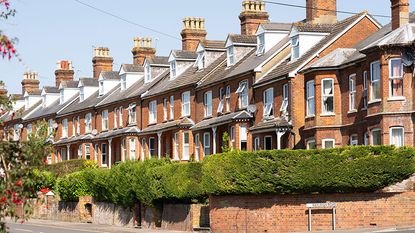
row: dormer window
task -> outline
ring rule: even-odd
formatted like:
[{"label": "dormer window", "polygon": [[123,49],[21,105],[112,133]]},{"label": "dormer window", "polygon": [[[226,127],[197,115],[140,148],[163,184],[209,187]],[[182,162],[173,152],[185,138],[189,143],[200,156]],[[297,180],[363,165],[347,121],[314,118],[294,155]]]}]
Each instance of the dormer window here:
[{"label": "dormer window", "polygon": [[80,88],[80,102],[83,102],[85,98],[85,91],[83,86],[81,87]]},{"label": "dormer window", "polygon": [[126,75],[122,75],[121,78],[121,90],[123,90],[127,89],[127,86]]},{"label": "dormer window", "polygon": [[99,95],[103,95],[104,93],[104,81],[99,81]]},{"label": "dormer window", "polygon": [[259,35],[258,36],[257,38],[258,42],[256,55],[257,53],[257,56],[259,56],[265,53],[265,35],[264,33]]},{"label": "dormer window", "polygon": [[151,67],[149,63],[147,62],[146,61],[145,68],[145,73],[144,71],[145,75],[145,83],[147,83],[151,81]]},{"label": "dormer window", "polygon": [[206,61],[205,54],[203,51],[198,53],[197,64],[199,70],[201,70],[205,68],[206,68]]},{"label": "dormer window", "polygon": [[176,78],[177,72],[177,66],[176,61],[172,61],[171,63],[170,61],[170,75],[172,80]]},{"label": "dormer window", "polygon": [[292,54],[292,59],[297,59],[300,55],[300,47],[299,38],[300,37],[296,36],[292,38],[291,38]]},{"label": "dormer window", "polygon": [[64,91],[62,88],[60,91],[60,104],[63,104],[64,102]]},{"label": "dormer window", "polygon": [[235,47],[231,46],[227,48],[227,65],[230,66],[234,65],[235,60],[234,53],[234,48]]}]

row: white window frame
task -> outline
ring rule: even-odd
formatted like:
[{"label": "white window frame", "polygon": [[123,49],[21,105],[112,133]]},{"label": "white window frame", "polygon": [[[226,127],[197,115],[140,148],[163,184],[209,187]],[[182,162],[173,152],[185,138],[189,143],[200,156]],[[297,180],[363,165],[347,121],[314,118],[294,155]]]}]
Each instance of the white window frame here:
[{"label": "white window frame", "polygon": [[[389,136],[390,134],[390,145],[392,145],[396,147],[401,147],[405,146],[405,132],[404,127],[400,126],[393,126],[395,127],[390,127],[390,131]],[[393,133],[391,133],[395,130],[400,130],[402,134],[401,135],[401,142],[398,143],[400,144],[397,144],[393,143],[394,139],[393,138]]]},{"label": "white window frame", "polygon": [[300,43],[299,36],[296,36],[291,38],[292,54],[292,58],[293,60],[299,58],[300,56]]},{"label": "white window frame", "polygon": [[121,75],[120,80],[121,78],[121,90],[123,90],[127,89],[126,75]]},{"label": "white window frame", "polygon": [[163,120],[166,121],[167,121],[168,117],[167,104],[167,98],[163,98]]},{"label": "white window frame", "polygon": [[205,68],[206,68],[206,59],[205,52],[203,51],[198,53],[197,64],[199,70],[201,70]]},{"label": "white window frame", "polygon": [[179,133],[177,132],[175,133],[174,134],[173,143],[174,149],[173,147],[174,153],[174,155],[173,156],[176,161],[180,160],[179,151],[180,146],[179,142],[180,144]]},{"label": "white window frame", "polygon": [[370,137],[368,132],[365,132],[364,135],[364,145],[367,146],[370,144]]},{"label": "white window frame", "polygon": [[[307,150],[316,149],[317,145],[316,147],[316,140],[313,138],[309,139],[307,139],[306,142],[306,148]],[[311,148],[311,144],[314,144],[314,148]]]},{"label": "white window frame", "polygon": [[[183,139],[182,140],[183,143],[182,148],[182,160],[187,161],[190,159],[190,133],[188,132],[183,132],[182,135]],[[186,138],[185,135],[187,135],[187,144],[185,139]]]},{"label": "white window frame", "polygon": [[350,134],[349,141],[350,146],[355,146],[359,145],[358,139],[358,135],[356,134],[352,134],[351,136]]},{"label": "white window frame", "polygon": [[363,101],[362,99],[363,103],[363,108],[362,108],[363,110],[367,109],[368,103],[368,96],[367,91],[368,93],[367,86],[368,73],[369,72],[365,71],[363,73],[363,96],[362,94]]},{"label": "white window frame", "polygon": [[[157,156],[156,151],[156,139],[154,137],[150,137],[149,139],[149,143],[148,145],[149,149],[149,153],[150,157],[154,157]],[[153,142],[153,143],[150,142],[154,141]]]},{"label": "white window frame", "polygon": [[[315,84],[314,80],[311,80],[306,83],[306,102],[306,107],[307,117],[311,117],[315,116]],[[311,95],[310,90],[312,90],[312,94]]]},{"label": "white window frame", "polygon": [[[381,99],[381,70],[380,61],[375,61],[370,64],[371,83],[370,88],[371,86],[371,102],[378,101],[382,100]],[[375,98],[374,93],[375,93],[374,90],[375,85],[378,85],[380,96],[377,97],[379,98]],[[375,65],[378,65],[379,67],[379,72],[378,77],[375,77],[374,73],[374,69]],[[379,79],[374,79],[377,78]]]},{"label": "white window frame", "polygon": [[236,92],[239,96],[239,107],[240,109],[244,109],[244,108],[248,107],[249,103],[249,95],[248,91],[249,89],[248,80],[242,80],[244,81],[240,81],[239,84],[238,88]]},{"label": "white window frame", "polygon": [[87,143],[86,145],[85,143],[85,158],[86,160],[90,160],[91,158],[91,153],[90,151],[91,145]]},{"label": "white window frame", "polygon": [[104,131],[109,129],[108,114],[108,110],[103,110],[102,113],[102,130]]},{"label": "white window frame", "polygon": [[94,146],[94,161],[97,161],[98,160],[98,156],[99,152],[98,154],[99,146],[100,145],[96,144]]},{"label": "white window frame", "polygon": [[92,115],[91,113],[87,113],[85,116],[85,129],[86,133],[91,133],[92,131]]},{"label": "white window frame", "polygon": [[195,149],[195,160],[198,161],[200,160],[200,136],[198,132],[197,135],[196,133],[194,137]]},{"label": "white window frame", "polygon": [[145,73],[145,83],[151,82],[151,67],[149,63],[147,61],[144,68],[145,68],[144,75]]},{"label": "white window frame", "polygon": [[222,86],[219,90],[219,102],[217,110],[217,113],[222,113],[224,108],[224,102],[225,94],[225,90]]},{"label": "white window frame", "polygon": [[121,107],[123,106],[119,107],[119,127],[122,128],[123,126],[123,107]]},{"label": "white window frame", "polygon": [[[389,96],[392,100],[393,98],[400,99],[404,97],[403,89],[404,87],[404,78],[403,80],[404,72],[404,65],[401,58],[392,58],[390,59],[389,60]],[[393,76],[392,62],[398,60],[402,63],[401,64],[400,70],[401,76]],[[399,93],[396,95],[393,94],[393,90],[392,85],[395,80],[401,81],[402,85],[402,93]]]},{"label": "white window frame", "polygon": [[[334,91],[335,93],[334,86],[334,79],[332,78],[323,78],[321,82],[321,96],[322,96],[321,100],[322,104],[321,109],[322,115],[334,115],[335,111],[335,99]],[[332,112],[326,111],[325,112],[324,101],[325,98],[329,98],[332,97],[333,99],[333,103],[332,101],[333,106],[333,110]],[[326,81],[331,81],[332,87],[332,93],[330,94],[325,94],[324,91],[324,82]]]},{"label": "white window frame", "polygon": [[174,60],[170,62],[170,76],[171,80],[174,80],[177,76],[177,62]]},{"label": "white window frame", "polygon": [[263,55],[265,52],[265,33],[264,33],[257,35],[257,48],[256,55],[259,56]]},{"label": "white window frame", "polygon": [[190,91],[187,91],[182,93],[182,117],[185,117],[190,116],[191,113],[190,108]]},{"label": "white window frame", "polygon": [[[247,146],[248,140],[248,126],[245,124],[241,124],[239,127],[239,147],[241,151],[242,149],[242,144],[245,143],[246,143],[246,149],[248,149],[248,144]],[[246,133],[243,133],[244,132]]]},{"label": "white window frame", "polygon": [[83,158],[82,145],[81,143],[79,146],[78,144],[77,156],[78,154],[78,159],[82,159]]},{"label": "white window frame", "polygon": [[230,105],[231,93],[231,89],[229,84],[227,87],[226,85],[226,92],[225,97],[226,95],[225,100],[226,98],[225,102],[226,112],[230,112]]},{"label": "white window frame", "polygon": [[114,117],[113,116],[114,124],[114,129],[117,129],[118,127],[118,114],[119,114],[118,110],[119,112],[118,108],[115,107],[113,111]]},{"label": "white window frame", "polygon": [[355,111],[357,110],[356,97],[356,74],[351,74],[349,77],[349,111]]},{"label": "white window frame", "polygon": [[142,161],[144,161],[146,156],[145,154],[146,140],[147,139],[143,138],[141,140],[141,149],[140,154]]},{"label": "white window frame", "polygon": [[170,112],[170,119],[173,120],[174,118],[174,96],[172,95],[170,97],[169,104],[170,110],[169,108]]},{"label": "white window frame", "polygon": [[227,66],[231,66],[235,64],[235,56],[234,51],[234,47],[233,45],[228,47],[227,48]]},{"label": "white window frame", "polygon": [[213,113],[211,112],[213,111],[212,104],[212,91],[208,91],[204,93],[204,116],[207,117],[211,117]]},{"label": "white window frame", "polygon": [[101,97],[104,93],[104,81],[99,81],[99,94]]},{"label": "white window frame", "polygon": [[85,98],[85,92],[84,88],[85,90],[84,86],[81,86],[80,89],[80,102],[83,102]]},{"label": "white window frame", "polygon": [[157,123],[157,100],[154,100],[149,102],[149,108],[148,106],[149,112],[149,123],[152,124]]},{"label": "white window frame", "polygon": [[[212,151],[211,153],[211,143],[210,134],[209,132],[205,132],[203,135],[203,153],[204,157],[211,155]],[[207,152],[209,153],[206,153]]]},{"label": "white window frame", "polygon": [[[103,167],[107,167],[107,149],[108,151],[107,145],[106,143],[102,143],[101,146],[101,166]],[[105,151],[105,153],[102,152]]]},{"label": "white window frame", "polygon": [[336,148],[335,141],[335,139],[329,139],[331,138],[327,139],[322,139],[322,148],[325,149],[326,149],[326,147],[325,143],[328,142],[333,142],[333,148]]},{"label": "white window frame", "polygon": [[259,137],[255,137],[254,142],[254,151],[259,151],[260,149],[260,138]]},{"label": "white window frame", "polygon": [[284,84],[282,88],[283,97],[282,102],[281,109],[280,107],[280,112],[285,113],[287,113],[288,108],[289,104],[289,88],[288,84]]},{"label": "white window frame", "polygon": [[137,110],[136,103],[132,103],[130,104],[129,105],[128,111],[129,113],[129,124],[136,124],[137,122]]},{"label": "white window frame", "polygon": [[72,120],[72,136],[76,136],[77,132],[76,131],[77,126],[76,128],[76,117],[73,117]]},{"label": "white window frame", "polygon": [[68,118],[67,120],[66,118],[62,120],[62,137],[60,138],[67,138],[68,136]]},{"label": "white window frame", "polygon": [[81,134],[81,121],[80,116],[77,116],[76,118],[77,122],[76,129],[76,134],[79,135]]},{"label": "white window frame", "polygon": [[134,138],[130,138],[129,141],[129,159],[132,160],[136,160],[136,139]]},{"label": "white window frame", "polygon": [[381,129],[379,128],[375,128],[371,130],[371,135],[370,139],[371,145],[375,145],[375,144],[374,143],[374,132],[379,132],[379,138],[380,136],[379,140],[380,142],[381,143],[377,144],[376,145],[380,145],[382,144],[382,136]]}]

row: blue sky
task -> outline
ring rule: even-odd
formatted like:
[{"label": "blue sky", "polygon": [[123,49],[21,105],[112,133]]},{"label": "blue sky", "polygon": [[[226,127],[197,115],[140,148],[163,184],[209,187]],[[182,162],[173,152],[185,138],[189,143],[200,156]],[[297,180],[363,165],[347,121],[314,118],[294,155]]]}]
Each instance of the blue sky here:
[{"label": "blue sky", "polygon": [[[75,77],[92,77],[92,56],[93,46],[104,46],[110,48],[110,52],[114,59],[114,69],[118,69],[120,64],[132,63],[132,57],[133,37],[138,36],[148,36],[159,39],[156,44],[158,55],[167,55],[171,49],[180,49],[181,41],[132,25],[91,9],[78,3],[74,0],[10,0],[17,13],[15,17],[6,21],[0,19],[0,29],[10,36],[19,38],[19,42],[16,46],[23,60],[22,64],[15,59],[9,60],[0,60],[0,80],[4,81],[11,93],[21,93],[21,80],[25,71],[29,70],[39,72],[41,86],[54,85],[54,71],[58,60],[65,59],[72,60],[75,71]],[[132,21],[180,38],[180,32],[182,28],[182,19],[187,16],[205,17],[208,39],[226,39],[227,33],[239,33],[240,29],[238,16],[240,12],[242,0],[176,0],[172,1],[162,0],[80,0],[84,2]],[[390,0],[338,0],[338,10],[358,12],[366,10],[373,14],[390,15]],[[272,22],[289,22],[301,20],[305,17],[305,10],[268,4],[267,8]],[[292,4],[305,5],[305,0],[274,0]],[[377,18],[382,24],[389,23],[389,19]],[[410,0],[411,6],[415,6],[415,0]],[[340,14],[339,18],[344,18],[349,15]]]}]

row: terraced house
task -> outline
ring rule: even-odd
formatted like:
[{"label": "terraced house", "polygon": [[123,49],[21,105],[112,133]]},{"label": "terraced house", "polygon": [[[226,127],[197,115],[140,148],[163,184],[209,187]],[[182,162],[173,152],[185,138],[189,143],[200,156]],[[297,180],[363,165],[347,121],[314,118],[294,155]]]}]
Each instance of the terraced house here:
[{"label": "terraced house", "polygon": [[[346,145],[373,144],[414,145],[412,77],[414,56],[412,45],[415,38],[407,0],[392,0],[392,23],[382,27],[367,11],[339,20],[336,14],[336,0],[306,0],[307,10],[305,20],[291,23],[271,22],[264,2],[256,0],[242,1],[242,11],[239,17],[241,24],[241,34],[230,34],[222,40],[208,40],[204,18],[187,17],[183,21],[182,48],[173,50],[165,56],[157,55],[150,38],[135,38],[133,50],[133,64],[123,64],[115,71],[108,48],[98,47],[92,60],[93,77],[76,78],[70,61],[59,61],[55,74],[57,86],[40,88],[36,73],[26,73],[22,82],[23,95],[15,95],[14,111],[4,112],[1,118],[4,122],[2,128],[4,140],[26,140],[29,134],[34,133],[36,121],[46,120],[56,152],[49,158],[50,163],[77,158],[95,160],[103,167],[110,167],[120,161],[167,157],[177,161],[201,160],[205,157],[222,151],[225,146],[240,150],[256,150],[314,148],[327,148]],[[8,94],[3,87],[0,94]],[[223,137],[226,132],[230,137]]]}]

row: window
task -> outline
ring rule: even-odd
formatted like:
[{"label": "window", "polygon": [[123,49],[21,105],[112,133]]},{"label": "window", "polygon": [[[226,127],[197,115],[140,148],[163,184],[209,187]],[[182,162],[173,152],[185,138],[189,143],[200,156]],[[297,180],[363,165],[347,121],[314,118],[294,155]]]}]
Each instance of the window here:
[{"label": "window", "polygon": [[334,112],[334,80],[332,79],[323,79],[322,82],[322,113],[325,114],[333,114]]},{"label": "window", "polygon": [[67,138],[68,136],[68,121],[67,119],[63,119],[62,122],[62,138]]},{"label": "window", "polygon": [[104,110],[103,112],[102,110],[102,130],[108,130],[108,110]]},{"label": "window", "polygon": [[129,141],[129,156],[130,160],[136,160],[136,140],[134,138],[130,138]]},{"label": "window", "polygon": [[157,156],[156,155],[155,142],[155,138],[149,138],[149,152],[151,157]]},{"label": "window", "polygon": [[156,100],[149,102],[149,122],[150,124],[158,122],[157,121],[157,102]]},{"label": "window", "polygon": [[283,100],[280,110],[283,114],[286,113],[287,113],[288,106],[289,102],[289,91],[288,84],[284,84],[283,87]]},{"label": "window", "polygon": [[231,46],[227,48],[227,66],[231,66],[234,65],[235,61],[234,52],[234,48],[235,47]]},{"label": "window", "polygon": [[195,158],[197,162],[200,158],[199,155],[200,145],[200,141],[199,134],[196,134],[194,139],[195,149]]},{"label": "window", "polygon": [[49,119],[48,122],[48,135],[51,135],[53,133],[54,129],[54,123],[52,119]]},{"label": "window", "polygon": [[378,61],[371,63],[371,100],[373,101],[382,99],[381,98],[381,90],[380,76],[381,78],[380,69],[380,62]]},{"label": "window", "polygon": [[204,133],[203,138],[204,154],[204,156],[207,156],[211,154],[210,147],[210,133]]},{"label": "window", "polygon": [[322,145],[324,149],[336,148],[335,147],[335,140],[333,139],[323,139],[322,141]]},{"label": "window", "polygon": [[403,96],[403,66],[402,59],[399,58],[389,59],[389,72],[390,92],[390,97],[399,97]]},{"label": "window", "polygon": [[363,95],[362,99],[363,97],[362,103],[363,101],[363,109],[367,109],[368,104],[367,87],[367,71],[364,71],[363,76]]},{"label": "window", "polygon": [[224,100],[225,92],[224,88],[220,88],[219,91],[219,102],[217,111],[218,113],[222,113],[223,112],[224,104]]},{"label": "window", "polygon": [[179,133],[175,133],[174,136],[174,160],[180,160],[179,153]]},{"label": "window", "polygon": [[130,104],[128,109],[129,111],[129,124],[136,124],[136,105],[137,104],[134,103]]},{"label": "window", "polygon": [[230,138],[232,143],[236,142],[235,141],[235,128],[233,125],[230,129]]},{"label": "window", "polygon": [[177,69],[176,65],[177,67],[176,61],[172,61],[171,63],[170,61],[170,77],[172,80],[176,78],[177,73]]},{"label": "window", "polygon": [[259,35],[258,34],[257,40],[258,42],[257,49],[256,53],[258,56],[264,54],[265,52],[265,37],[264,33]]},{"label": "window", "polygon": [[299,37],[297,36],[292,38],[291,38],[292,54],[292,59],[297,59],[300,55],[300,48]]},{"label": "window", "polygon": [[182,94],[182,116],[190,116],[190,92],[188,91],[183,93]]},{"label": "window", "polygon": [[113,112],[114,116],[114,128],[118,128],[118,116],[119,112],[117,111],[120,111],[116,108],[115,107]]},{"label": "window", "polygon": [[366,132],[364,134],[364,145],[367,146],[369,145],[369,134],[370,133]]},{"label": "window", "polygon": [[32,124],[28,124],[27,127],[27,138],[29,138],[29,137],[32,133]]},{"label": "window", "polygon": [[144,70],[145,76],[145,83],[147,83],[151,81],[151,67],[149,63],[147,62],[146,61],[145,68],[145,72]]},{"label": "window", "polygon": [[[60,104],[63,104],[65,99],[64,98],[64,91],[62,88],[60,91]],[[29,104],[28,101],[28,97],[27,99],[26,103],[27,101],[26,106],[30,105]]]},{"label": "window", "polygon": [[119,109],[119,127],[121,127],[122,129],[123,125],[123,108],[122,105]]},{"label": "window", "polygon": [[121,142],[121,161],[125,161],[126,156],[127,154],[126,141],[124,138]]},{"label": "window", "polygon": [[82,153],[83,155],[82,150],[82,145],[78,145],[78,159],[82,159]]},{"label": "window", "polygon": [[245,124],[240,126],[240,150],[244,151],[247,150],[247,126]]},{"label": "window", "polygon": [[95,144],[94,149],[94,161],[97,161],[98,159],[98,151],[99,145],[97,144]]},{"label": "window", "polygon": [[349,111],[355,111],[357,109],[356,106],[356,74],[353,74],[349,76]]},{"label": "window", "polygon": [[76,136],[76,126],[77,122],[76,121],[76,117],[73,117],[72,120],[72,136]]},{"label": "window", "polygon": [[307,139],[306,146],[306,148],[309,150],[318,148],[316,147],[316,143],[315,139],[309,139],[308,141]]},{"label": "window", "polygon": [[174,118],[174,96],[170,96],[170,102],[169,100],[170,110],[170,119],[173,120]]},{"label": "window", "polygon": [[381,145],[381,130],[379,129],[373,129],[371,133],[372,133],[372,145]]},{"label": "window", "polygon": [[61,148],[61,160],[63,161],[68,160],[67,156],[67,152],[66,148]]},{"label": "window", "polygon": [[143,162],[145,159],[145,154],[146,140],[144,137],[141,141],[141,156]]},{"label": "window", "polygon": [[307,106],[306,104],[307,108],[306,110],[307,112],[307,116],[314,116],[315,114],[315,96],[314,81],[308,81],[306,85],[306,92],[307,100],[306,98]]},{"label": "window", "polygon": [[260,145],[260,138],[258,137],[257,136],[254,140],[254,150],[257,151],[261,150]]},{"label": "window", "polygon": [[204,109],[205,117],[209,117],[212,116],[212,92],[210,91],[206,92],[205,91],[204,98]]},{"label": "window", "polygon": [[104,95],[104,81],[100,81],[99,84],[99,95]]},{"label": "window", "polygon": [[397,146],[395,147],[400,147],[404,146],[404,128],[402,127],[393,127],[391,128],[390,129],[390,145]]},{"label": "window", "polygon": [[358,144],[358,136],[356,135],[351,135],[350,138],[350,145],[353,146],[357,146]]},{"label": "window", "polygon": [[86,144],[85,147],[85,158],[86,160],[90,160],[91,158],[90,148],[90,144]]},{"label": "window", "polygon": [[188,132],[184,132],[183,135],[183,145],[182,160],[189,160],[190,156],[190,154],[189,147],[190,149],[189,142],[190,142],[189,138],[189,134]]},{"label": "window", "polygon": [[239,102],[240,108],[245,108],[247,107],[249,103],[248,96],[248,82],[246,80],[239,82],[239,86],[236,92],[238,95],[239,93]]},{"label": "window", "polygon": [[231,91],[230,86],[229,84],[226,88],[226,111],[229,112],[230,110],[230,105]]},{"label": "window", "polygon": [[80,135],[80,128],[81,124],[80,120],[80,116],[77,116],[76,121],[77,122],[76,127],[76,131],[77,135]]},{"label": "window", "polygon": [[168,117],[167,106],[167,100],[165,97],[163,100],[163,120],[166,121],[167,121]]},{"label": "window", "polygon": [[92,130],[92,115],[91,113],[87,113],[85,116],[85,127],[86,133],[90,133]]},{"label": "window", "polygon": [[272,150],[272,136],[265,136],[264,139],[264,149],[267,150]]},{"label": "window", "polygon": [[107,146],[104,142],[102,145],[101,143],[101,166],[107,166]]},{"label": "window", "polygon": [[80,102],[83,102],[85,97],[85,91],[83,86],[81,86],[80,89]]},{"label": "window", "polygon": [[121,78],[121,90],[125,90],[127,86],[126,81],[126,75],[122,75]]},{"label": "window", "polygon": [[263,109],[264,113],[263,115],[266,117],[273,116],[274,114],[273,109],[274,103],[274,99],[273,88],[270,88],[264,91],[264,110]]},{"label": "window", "polygon": [[204,51],[200,52],[199,52],[197,60],[197,65],[199,70],[206,68],[206,59]]}]

